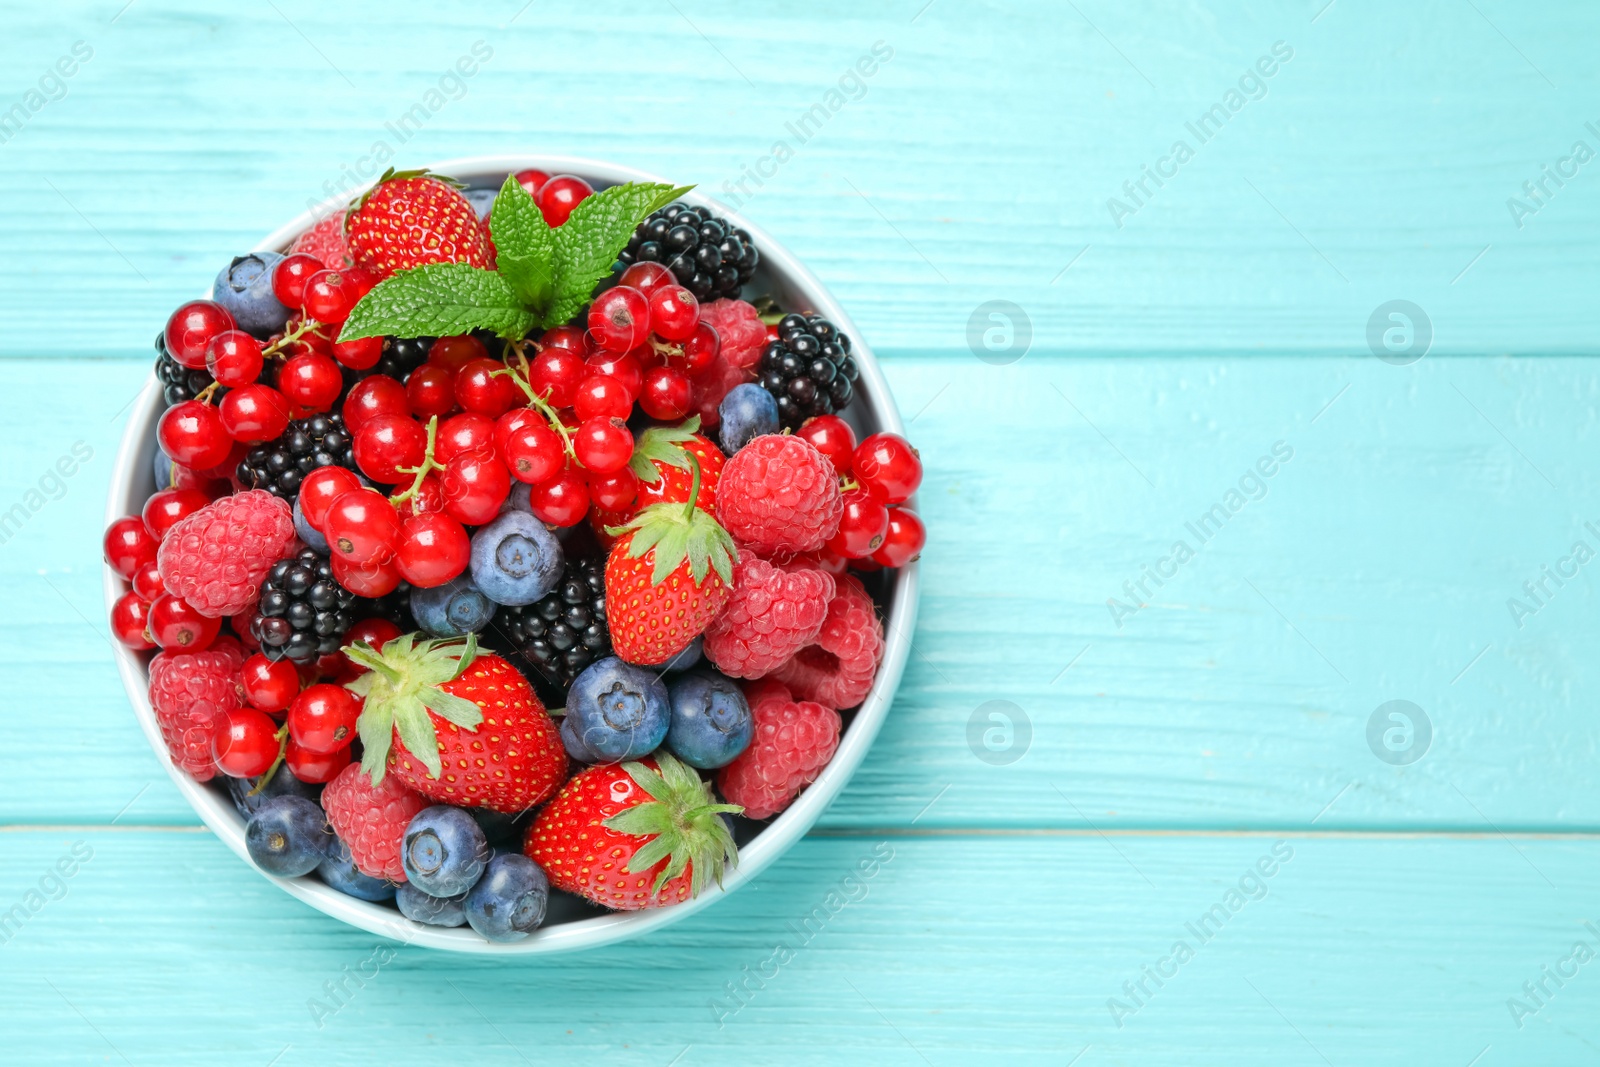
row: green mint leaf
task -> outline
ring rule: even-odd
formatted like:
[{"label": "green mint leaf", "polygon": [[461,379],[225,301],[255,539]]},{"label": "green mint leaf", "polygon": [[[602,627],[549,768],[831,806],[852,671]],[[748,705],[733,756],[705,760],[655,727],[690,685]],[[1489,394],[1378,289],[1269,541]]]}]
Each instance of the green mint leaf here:
[{"label": "green mint leaf", "polygon": [[462,335],[476,328],[487,328],[508,339],[519,339],[536,325],[536,317],[524,307],[510,285],[500,275],[465,264],[431,264],[398,273],[378,284],[355,306],[339,334],[341,342],[376,336],[416,337]]},{"label": "green mint leaf", "polygon": [[535,310],[543,309],[548,305],[554,290],[554,237],[539,208],[513,175],[508,175],[495,199],[489,218],[490,228],[497,252],[497,270],[525,305]]},{"label": "green mint leaf", "polygon": [[617,258],[637,227],[648,215],[690,191],[694,186],[677,187],[660,183],[626,183],[597,192],[580,203],[562,226],[554,230],[556,284],[552,302],[542,320],[547,327],[565,323],[589,303],[596,284],[610,275]]}]

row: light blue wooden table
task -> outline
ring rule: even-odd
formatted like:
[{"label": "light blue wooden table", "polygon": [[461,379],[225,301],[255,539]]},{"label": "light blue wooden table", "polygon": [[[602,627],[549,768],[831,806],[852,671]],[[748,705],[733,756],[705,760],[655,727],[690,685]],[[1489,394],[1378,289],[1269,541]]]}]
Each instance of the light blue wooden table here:
[{"label": "light blue wooden table", "polygon": [[[1600,7],[1483,0],[1194,3],[815,2],[790,15],[714,0],[592,6],[504,0],[470,6],[268,0],[235,8],[176,0],[10,3],[0,49],[0,417],[6,429],[0,512],[39,489],[42,506],[0,545],[0,905],[44,901],[0,946],[0,1011],[8,1063],[320,1065],[380,1063],[815,1064],[1586,1064],[1600,1061],[1599,597],[1600,383],[1590,356],[1600,328]],[[108,661],[96,556],[111,455],[164,315],[260,235],[370,162],[379,141],[402,163],[520,149],[600,156],[702,184],[781,236],[835,290],[879,352],[927,465],[923,610],[910,669],[877,747],[817,830],[748,889],[658,936],[584,955],[506,964],[393,951],[272,889],[200,827],[147,750]],[[873,853],[888,857],[870,883],[847,887],[845,872]],[[48,473],[81,440],[94,457],[60,482]],[[449,74],[478,41],[492,53],[469,79]],[[1012,727],[985,734],[990,701],[1010,702]],[[869,78],[850,73],[876,46],[883,59]]]}]

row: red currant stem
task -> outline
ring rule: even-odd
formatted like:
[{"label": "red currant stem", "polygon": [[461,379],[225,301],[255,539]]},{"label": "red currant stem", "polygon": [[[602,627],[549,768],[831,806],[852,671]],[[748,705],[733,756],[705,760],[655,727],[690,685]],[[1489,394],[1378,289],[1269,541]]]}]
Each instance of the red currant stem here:
[{"label": "red currant stem", "polygon": [[840,488],[841,492],[848,492],[862,488],[861,485],[855,478],[848,476],[840,476]]},{"label": "red currant stem", "polygon": [[507,367],[491,373],[491,376],[508,376],[522,390],[529,400],[529,406],[539,411],[562,440],[565,454],[576,461],[576,456],[570,433],[546,398],[536,393],[526,379],[517,373],[514,368]]},{"label": "red currant stem", "polygon": [[686,355],[684,346],[680,344],[669,343],[661,340],[653,334],[648,338],[653,352],[665,359]]},{"label": "red currant stem", "polygon": [[313,319],[303,319],[295,328],[287,332],[280,338],[264,347],[262,351],[263,357],[270,358],[277,356],[286,346],[298,340],[307,333],[312,332],[321,328],[321,323]]},{"label": "red currant stem", "polygon": [[692,474],[691,490],[684,516],[685,522],[693,522],[702,478],[702,469],[695,455],[687,450],[683,451],[691,466]]},{"label": "red currant stem", "polygon": [[434,470],[444,470],[445,466],[435,460],[435,451],[438,421],[438,415],[430,417],[427,428],[427,440],[424,459],[416,468],[395,468],[400,473],[410,473],[414,475],[413,483],[405,492],[389,497],[390,503],[398,508],[417,494],[427,474]]},{"label": "red currant stem", "polygon": [[208,404],[213,395],[219,387],[220,383],[214,381],[194,397],[195,400],[203,404]]},{"label": "red currant stem", "polygon": [[257,796],[271,780],[277,770],[285,760],[289,730],[286,722],[276,733],[275,737],[279,743],[279,749],[278,754],[270,766],[261,776],[257,784],[247,795],[251,797]]}]

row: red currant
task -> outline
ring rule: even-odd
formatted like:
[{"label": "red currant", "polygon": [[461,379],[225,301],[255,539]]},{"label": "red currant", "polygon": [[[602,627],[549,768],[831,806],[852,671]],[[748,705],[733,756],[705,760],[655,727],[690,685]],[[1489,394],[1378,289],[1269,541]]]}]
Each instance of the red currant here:
[{"label": "red currant", "polygon": [[611,511],[619,511],[631,505],[637,497],[639,486],[638,478],[629,466],[625,466],[608,474],[592,474],[587,481],[591,500],[599,507]]},{"label": "red currant", "polygon": [[641,261],[628,266],[619,279],[620,285],[636,289],[648,298],[655,290],[664,286],[677,284],[676,278],[669,269],[660,263],[651,261]]},{"label": "red currant", "polygon": [[[525,409],[502,417],[501,424],[508,419],[515,420],[515,426],[502,436],[497,423],[496,437],[500,455],[518,481],[532,485],[546,481],[558,473],[564,462],[562,441],[537,413]],[[519,418],[519,414],[532,417]]]},{"label": "red currant", "polygon": [[238,330],[229,330],[218,334],[209,341],[206,348],[206,367],[216,381],[228,389],[253,383],[260,375],[264,361],[260,343],[248,333]]},{"label": "red currant", "polygon": [[642,367],[639,361],[631,355],[601,352],[590,357],[586,362],[587,375],[607,375],[620,382],[628,392],[630,398],[636,399],[642,387]]},{"label": "red currant", "polygon": [[483,415],[471,412],[464,412],[443,421],[438,428],[435,455],[438,462],[447,462],[455,456],[467,452],[485,449],[494,449],[496,421]]},{"label": "red currant", "polygon": [[171,593],[164,593],[150,603],[147,621],[148,632],[156,644],[163,648],[186,652],[196,652],[208,648],[220,633],[221,620],[202,616],[185,601]]},{"label": "red currant", "polygon": [[534,516],[549,524],[560,527],[572,526],[581,521],[587,513],[590,501],[587,484],[579,474],[569,468],[554,478],[531,487],[529,497],[529,509]]},{"label": "red currant", "polygon": [[353,266],[342,269],[346,285],[353,298],[353,303],[357,303],[371,291],[381,280],[377,274],[365,268]]},{"label": "red currant", "polygon": [[328,783],[353,761],[350,749],[346,747],[332,753],[314,753],[303,748],[290,739],[285,750],[285,766],[302,782],[316,784]]},{"label": "red currant", "polygon": [[447,415],[456,408],[455,375],[448,367],[429,363],[417,368],[408,376],[405,388],[408,402],[412,412],[423,418]]},{"label": "red currant", "polygon": [[331,357],[315,352],[293,356],[279,369],[277,388],[293,403],[309,412],[323,413],[331,409],[343,388],[343,378],[338,363]]},{"label": "red currant", "polygon": [[310,277],[324,270],[324,264],[317,258],[305,253],[295,253],[287,256],[274,267],[271,283],[274,294],[281,304],[293,309],[302,311],[306,284]]},{"label": "red currant", "polygon": [[888,528],[882,543],[869,559],[886,568],[898,568],[918,558],[926,540],[925,528],[919,517],[910,510],[902,508],[890,508],[888,515]]},{"label": "red currant", "polygon": [[339,341],[334,344],[332,354],[334,359],[344,366],[354,370],[366,370],[375,366],[382,357],[385,341],[384,337],[370,337],[349,341]]},{"label": "red currant", "polygon": [[431,513],[412,516],[403,522],[400,538],[396,546],[395,565],[403,579],[418,588],[433,588],[458,577],[470,563],[471,543],[461,523],[448,514]]},{"label": "red currant", "polygon": [[288,708],[300,690],[300,679],[294,663],[287,659],[273,661],[258,653],[245,660],[241,670],[241,682],[244,697],[251,706],[263,712],[276,713]]},{"label": "red currant", "polygon": [[691,386],[687,377],[680,371],[671,367],[656,367],[645,373],[639,401],[640,408],[652,418],[662,421],[676,421],[683,418],[689,410],[691,398]]},{"label": "red currant", "polygon": [[515,172],[514,177],[518,183],[530,197],[536,197],[544,185],[549,181],[551,176],[544,171],[530,168]]},{"label": "red currant", "polygon": [[218,303],[208,300],[197,300],[182,305],[170,316],[165,328],[164,341],[168,353],[180,364],[190,369],[205,369],[207,364],[206,351],[211,340],[219,334],[236,329],[236,323],[231,314]]},{"label": "red currant", "polygon": [[693,335],[699,324],[699,303],[691,291],[678,285],[663,285],[650,294],[648,300],[650,329],[661,338],[670,341],[686,341]]},{"label": "red currant", "polygon": [[416,487],[416,491],[399,505],[399,512],[402,518],[414,515],[440,513],[444,511],[443,483],[438,473],[430,471]]},{"label": "red currant", "polygon": [[148,631],[150,604],[134,592],[126,592],[114,603],[110,615],[110,622],[113,633],[118,641],[125,646],[136,651],[143,651],[156,647]]},{"label": "red currant", "polygon": [[[386,558],[391,554],[400,530],[400,518],[386,497],[376,490],[363,487],[339,496],[329,507],[324,517],[323,531],[328,541],[333,559],[355,564],[363,564]],[[346,583],[346,587],[361,595],[374,596],[382,594],[365,593]]]},{"label": "red currant", "polygon": [[188,400],[169,407],[158,423],[158,439],[163,451],[175,462],[199,471],[208,470],[228,459],[233,443],[216,408],[195,400]]},{"label": "red currant", "polygon": [[602,474],[614,472],[627,464],[633,452],[633,436],[621,418],[593,418],[582,421],[574,436],[573,446],[577,459],[591,472]]},{"label": "red currant", "polygon": [[398,380],[386,375],[372,375],[360,381],[351,389],[341,410],[348,431],[354,434],[370,419],[379,415],[391,414],[406,415],[411,413],[405,387]]},{"label": "red currant", "polygon": [[103,541],[103,553],[106,563],[124,580],[131,579],[141,565],[156,558],[160,538],[151,531],[140,516],[127,516],[114,521],[107,529]]},{"label": "red currant", "polygon": [[284,432],[290,420],[289,402],[282,393],[266,385],[254,383],[229,391],[223,398],[218,409],[224,429],[231,438],[244,444],[256,444],[275,439]]},{"label": "red currant", "polygon": [[482,340],[470,335],[456,335],[437,338],[430,348],[427,362],[443,367],[452,373],[459,371],[462,367],[476,359],[484,359],[489,357],[488,351]]},{"label": "red currant", "polygon": [[580,420],[595,418],[626,418],[632,410],[633,397],[622,383],[608,375],[599,374],[584,379],[578,387],[573,402],[574,411]]},{"label": "red currant", "polygon": [[853,489],[843,494],[843,508],[837,533],[826,542],[827,549],[839,555],[851,559],[867,557],[881,546],[888,527],[889,515],[887,507],[863,489]]},{"label": "red currant", "polygon": [[363,701],[349,690],[337,685],[320,683],[308,687],[295,698],[288,708],[287,723],[290,737],[305,751],[321,754],[331,753],[347,747],[355,739],[357,722],[363,707]]},{"label": "red currant", "polygon": [[543,183],[536,198],[536,202],[550,227],[559,227],[566,221],[575,207],[595,191],[584,179],[571,175],[554,175]]},{"label": "red currant", "polygon": [[850,475],[857,442],[853,429],[842,419],[835,415],[823,415],[807,419],[794,435],[809,442],[830,460],[836,473],[842,477]]},{"label": "red currant", "polygon": [[518,402],[520,391],[507,374],[502,373],[506,368],[498,361],[488,358],[475,360],[465,365],[457,372],[455,380],[455,393],[457,401],[463,409],[485,415],[491,418],[498,418]]},{"label": "red currant", "polygon": [[358,299],[354,285],[341,270],[325,270],[308,277],[304,288],[303,303],[306,315],[320,323],[340,324],[345,321]]},{"label": "red currant", "polygon": [[638,290],[623,286],[617,286],[603,292],[591,305],[587,317],[587,323],[600,347],[610,352],[624,353],[643,343],[651,329],[651,311],[649,301]]},{"label": "red currant", "polygon": [[347,646],[363,642],[373,649],[381,651],[387,643],[402,634],[401,628],[387,619],[381,618],[371,618],[355,622],[346,633],[345,642]]},{"label": "red currant", "polygon": [[683,345],[683,354],[680,366],[684,373],[692,377],[701,373],[708,369],[720,354],[720,337],[711,323],[700,321],[691,337]]},{"label": "red currant", "polygon": [[221,728],[213,737],[212,748],[214,759],[219,770],[230,777],[243,778],[258,776],[266,772],[276,760],[279,753],[276,724],[264,712],[251,708],[239,708],[227,712]]},{"label": "red currant", "polygon": [[540,338],[538,347],[542,351],[554,348],[569,351],[586,358],[591,352],[587,333],[583,328],[572,325],[562,325],[547,330]]},{"label": "red currant", "polygon": [[335,579],[346,589],[360,596],[371,598],[381,597],[395,590],[402,580],[391,554],[382,555],[374,560],[361,564],[351,563],[335,553],[331,558],[331,565]]},{"label": "red currant", "polygon": [[478,525],[491,521],[510,492],[510,476],[505,465],[489,450],[459,454],[449,461],[443,474],[444,506],[446,514],[467,525]]},{"label": "red currant", "polygon": [[157,560],[153,558],[140,565],[131,578],[130,583],[134,592],[145,601],[151,601],[165,591],[165,587]]},{"label": "red currant", "polygon": [[379,415],[364,423],[354,436],[354,455],[359,470],[375,482],[391,486],[409,478],[405,468],[415,469],[423,463],[427,447],[427,431],[416,420],[404,415]]},{"label": "red currant", "polygon": [[360,489],[362,485],[356,474],[346,468],[337,466],[326,466],[314,469],[303,479],[298,494],[298,502],[303,516],[312,529],[321,532],[324,518],[329,507],[340,495]]},{"label": "red currant", "polygon": [[579,382],[589,373],[584,361],[586,348],[576,350],[559,347],[550,347],[537,356],[530,365],[529,382],[534,392],[556,408],[571,407]]},{"label": "red currant", "polygon": [[878,499],[888,504],[898,504],[908,499],[921,483],[923,470],[918,453],[903,436],[891,433],[876,433],[864,439],[854,452],[852,465],[855,478]]},{"label": "red currant", "polygon": [[143,524],[158,543],[167,532],[182,519],[208,505],[211,501],[207,494],[197,489],[169,489],[156,492],[147,500],[142,513]]}]

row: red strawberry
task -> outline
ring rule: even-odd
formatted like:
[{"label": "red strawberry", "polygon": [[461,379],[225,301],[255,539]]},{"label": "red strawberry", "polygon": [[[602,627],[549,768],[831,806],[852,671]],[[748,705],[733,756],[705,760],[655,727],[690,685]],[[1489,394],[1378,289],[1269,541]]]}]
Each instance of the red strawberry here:
[{"label": "red strawberry", "polygon": [[698,461],[690,460],[694,475],[685,502],[654,504],[639,513],[624,526],[611,528],[618,539],[609,552],[605,575],[608,620],[615,654],[629,663],[648,665],[663,663],[688,646],[712,621],[732,594],[732,568],[739,555],[730,535],[696,501],[700,499],[701,477]]},{"label": "red strawberry", "polygon": [[489,246],[474,208],[455,186],[421,171],[388,172],[350,213],[345,224],[345,236],[355,265],[373,271],[381,279],[400,271],[428,264],[460,262],[485,269],[489,262]]},{"label": "red strawberry", "polygon": [[618,910],[636,910],[677,904],[698,894],[710,879],[720,884],[724,868],[737,862],[737,848],[720,812],[740,813],[738,805],[713,803],[708,785],[691,769],[664,752],[640,762],[592,766],[574,776],[539,814],[526,836],[523,852],[545,871],[553,887]]},{"label": "red strawberry", "polygon": [[359,642],[345,650],[351,661],[369,670],[350,683],[349,688],[366,699],[357,727],[364,746],[362,768],[376,785],[388,771],[420,794],[443,803],[487,808],[509,814],[523,813],[552,795],[566,776],[567,758],[557,727],[526,680],[506,660],[489,653],[478,654],[476,638],[416,641],[416,635],[404,635],[387,642],[380,653]]},{"label": "red strawberry", "polygon": [[607,544],[610,540],[605,528],[625,524],[646,507],[660,503],[684,503],[690,499],[693,477],[689,456],[693,456],[700,466],[701,482],[697,505],[709,513],[713,510],[717,485],[727,457],[713,442],[696,432],[700,427],[700,417],[693,416],[677,427],[658,426],[647,429],[638,437],[629,466],[640,482],[636,500],[623,510],[611,511],[595,506],[590,511],[591,525]]}]

